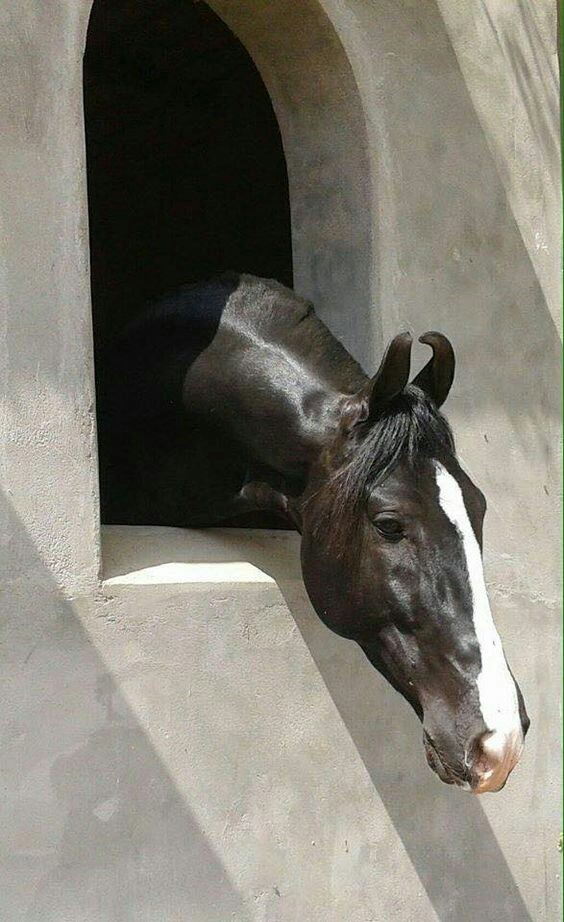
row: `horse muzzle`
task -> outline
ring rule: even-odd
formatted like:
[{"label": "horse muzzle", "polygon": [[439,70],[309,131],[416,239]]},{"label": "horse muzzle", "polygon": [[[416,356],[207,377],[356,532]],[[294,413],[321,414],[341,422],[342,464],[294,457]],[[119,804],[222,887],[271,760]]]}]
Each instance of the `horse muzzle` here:
[{"label": "horse muzzle", "polygon": [[424,732],[424,745],[428,764],[444,783],[455,785],[464,790],[477,794],[500,791],[504,787],[511,772],[520,759],[524,745],[524,734],[521,729],[513,732],[491,731],[485,732],[468,747],[463,759],[459,763],[448,759],[443,752],[438,749],[426,732]]}]

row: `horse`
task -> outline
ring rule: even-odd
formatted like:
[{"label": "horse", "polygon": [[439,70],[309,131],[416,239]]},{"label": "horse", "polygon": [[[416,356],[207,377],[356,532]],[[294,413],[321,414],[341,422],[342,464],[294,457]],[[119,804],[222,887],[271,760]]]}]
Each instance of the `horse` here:
[{"label": "horse", "polygon": [[98,387],[102,519],[108,523],[207,527],[251,513],[273,514],[301,534],[301,567],[307,593],[318,616],[333,631],[358,643],[372,664],[411,705],[423,727],[423,742],[428,764],[443,782],[477,793],[501,790],[521,755],[529,723],[522,694],[508,666],[490,609],[482,566],[482,532],[487,500],[458,462],[451,428],[440,410],[453,383],[455,359],[451,342],[439,332],[426,332],[419,340],[432,348],[432,357],[410,383],[411,334],[403,331],[392,339],[375,374],[370,378],[317,316],[311,303],[276,282],[232,272],[217,278],[181,288],[147,308],[112,344],[101,363]]}]

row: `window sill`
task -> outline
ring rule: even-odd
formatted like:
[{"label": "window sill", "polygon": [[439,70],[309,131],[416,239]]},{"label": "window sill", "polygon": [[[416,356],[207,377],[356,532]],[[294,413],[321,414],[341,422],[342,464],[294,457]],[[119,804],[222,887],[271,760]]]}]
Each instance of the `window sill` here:
[{"label": "window sill", "polygon": [[276,583],[282,580],[301,580],[299,547],[300,539],[296,533],[273,530],[219,528],[195,530],[149,526],[102,526],[103,586],[129,585],[224,584]]}]

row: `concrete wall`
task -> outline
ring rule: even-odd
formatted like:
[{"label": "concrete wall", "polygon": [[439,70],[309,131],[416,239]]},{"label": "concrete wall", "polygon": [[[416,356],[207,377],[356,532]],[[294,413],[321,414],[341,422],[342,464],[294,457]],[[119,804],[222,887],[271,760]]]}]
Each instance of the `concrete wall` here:
[{"label": "concrete wall", "polygon": [[372,315],[371,306],[377,300],[378,282],[377,238],[378,229],[371,192],[369,141],[367,134],[366,117],[351,63],[324,6],[315,0],[279,0],[275,4],[252,0],[233,3],[228,0],[212,0],[209,5],[221,16],[248,49],[266,84],[279,122],[288,170],[292,232],[294,285],[304,296],[311,297],[331,329],[354,350],[356,357],[369,367],[378,353],[382,335],[380,318]]},{"label": "concrete wall", "polygon": [[81,85],[81,60],[90,0],[5,0],[0,11],[2,215],[0,346],[2,375],[2,546],[3,594],[0,919],[57,922],[281,920],[554,920],[559,918],[560,636],[557,583],[559,380],[558,334],[560,223],[557,157],[555,5],[445,2],[438,0],[212,2],[243,41],[263,74],[280,122],[289,170],[297,288],[315,297],[319,310],[369,368],[376,363],[382,338],[401,327],[444,329],[456,343],[460,371],[448,407],[464,462],[488,496],[487,565],[496,618],[533,719],[524,760],[503,792],[479,801],[442,786],[424,765],[419,728],[405,705],[350,644],[329,634],[308,608],[297,573],[295,538],[111,530],[104,538],[110,582],[97,583],[99,548]]}]

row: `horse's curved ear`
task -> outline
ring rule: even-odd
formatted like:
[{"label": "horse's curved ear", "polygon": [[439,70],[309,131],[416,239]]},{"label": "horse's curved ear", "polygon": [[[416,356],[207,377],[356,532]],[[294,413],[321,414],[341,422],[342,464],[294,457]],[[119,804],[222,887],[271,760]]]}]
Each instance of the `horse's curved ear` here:
[{"label": "horse's curved ear", "polygon": [[371,418],[386,404],[403,391],[409,380],[412,339],[410,332],[405,332],[395,336],[388,346],[377,371],[360,393],[364,403],[364,410],[360,421],[365,421]]},{"label": "horse's curved ear", "polygon": [[412,383],[425,392],[439,408],[445,402],[453,382],[455,370],[455,357],[453,348],[447,337],[440,333],[430,330],[419,338],[419,342],[431,346],[433,353],[432,357],[414,379]]}]

